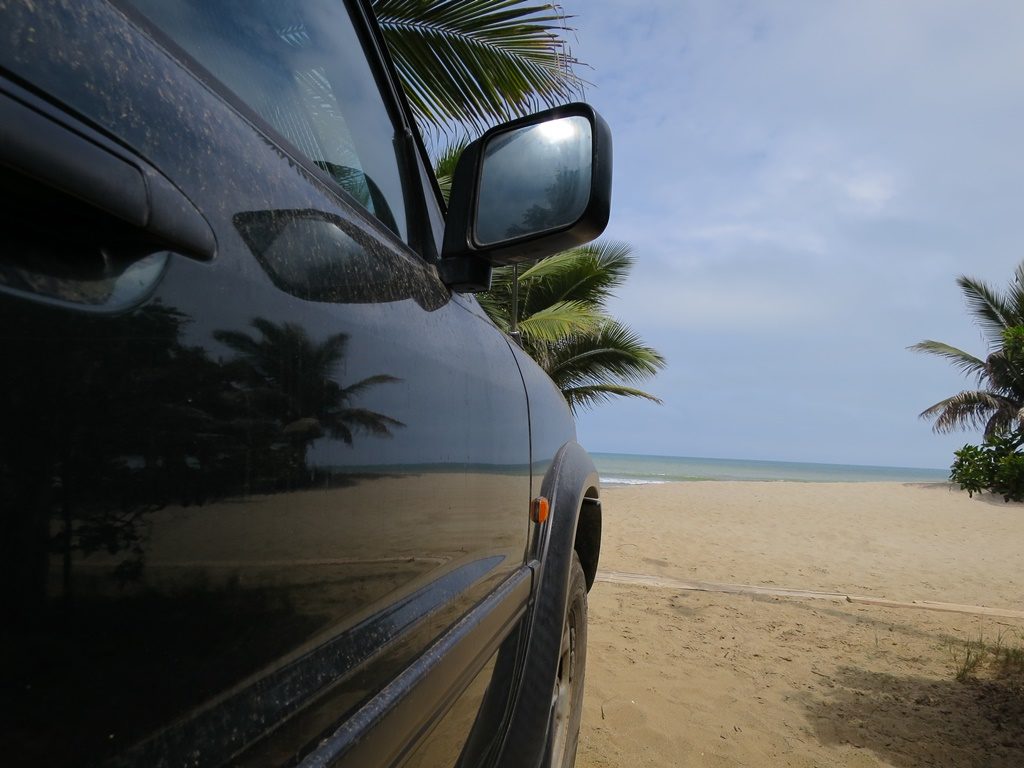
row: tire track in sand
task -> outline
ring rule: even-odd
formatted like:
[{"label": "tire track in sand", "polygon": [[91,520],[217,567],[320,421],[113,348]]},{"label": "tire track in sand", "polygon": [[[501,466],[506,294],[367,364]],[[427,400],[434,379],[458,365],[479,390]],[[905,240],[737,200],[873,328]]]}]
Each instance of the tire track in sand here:
[{"label": "tire track in sand", "polygon": [[819,599],[885,607],[919,609],[1020,619],[1024,619],[1024,611],[921,600],[903,601],[833,592],[765,586],[681,580],[647,574],[612,571],[599,571],[595,580],[601,582],[628,585],[636,585],[684,591],[693,591],[768,596],[792,599]]}]

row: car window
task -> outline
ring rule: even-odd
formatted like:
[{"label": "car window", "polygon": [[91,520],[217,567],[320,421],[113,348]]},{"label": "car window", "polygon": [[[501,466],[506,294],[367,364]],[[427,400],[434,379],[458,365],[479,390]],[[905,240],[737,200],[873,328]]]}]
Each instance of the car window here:
[{"label": "car window", "polygon": [[275,131],[332,178],[361,205],[404,240],[408,234],[395,138],[395,128],[346,8],[340,0],[230,0],[212,3],[207,0],[125,0],[265,121]]}]

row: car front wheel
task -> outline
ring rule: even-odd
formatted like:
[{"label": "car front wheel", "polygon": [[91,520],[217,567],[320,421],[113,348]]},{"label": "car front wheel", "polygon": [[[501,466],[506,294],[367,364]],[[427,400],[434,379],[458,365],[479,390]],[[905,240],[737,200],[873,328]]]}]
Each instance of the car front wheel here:
[{"label": "car front wheel", "polygon": [[545,766],[552,768],[570,768],[574,765],[582,714],[583,689],[586,658],[587,620],[587,593],[584,573],[577,554],[573,551],[565,615],[563,620],[557,673],[552,694],[550,719],[548,731],[549,737]]},{"label": "car front wheel", "polygon": [[548,577],[539,592],[533,633],[526,651],[522,685],[497,768],[573,768],[581,722],[586,648],[587,597],[585,576],[577,554],[571,549],[561,558],[570,558],[567,583],[563,587],[557,576],[558,554],[549,563]]}]

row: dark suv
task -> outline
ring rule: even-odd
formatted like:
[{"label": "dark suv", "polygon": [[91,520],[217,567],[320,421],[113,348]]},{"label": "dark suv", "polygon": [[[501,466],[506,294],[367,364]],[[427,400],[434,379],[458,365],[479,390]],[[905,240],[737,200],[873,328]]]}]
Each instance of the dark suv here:
[{"label": "dark suv", "polygon": [[572,416],[552,382],[481,310],[471,292],[487,287],[492,266],[542,257],[597,236],[607,222],[611,170],[608,128],[587,105],[571,105],[495,128],[467,149],[456,173],[448,213],[367,5],[326,0],[0,0],[0,562],[3,590],[0,750],[5,766],[570,766],[576,753],[585,656],[586,594],[596,574],[601,524],[597,475],[576,440]]}]

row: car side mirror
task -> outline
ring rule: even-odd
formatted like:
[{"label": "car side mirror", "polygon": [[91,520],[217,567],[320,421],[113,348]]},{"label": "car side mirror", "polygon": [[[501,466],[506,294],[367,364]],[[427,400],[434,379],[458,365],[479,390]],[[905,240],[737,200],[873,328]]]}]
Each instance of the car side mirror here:
[{"label": "car side mirror", "polygon": [[612,156],[610,131],[603,119],[588,104],[577,103],[546,111],[497,126],[466,147],[455,169],[439,270],[443,281],[457,292],[487,291],[492,267],[539,259],[590,241],[601,234],[609,222]]}]

